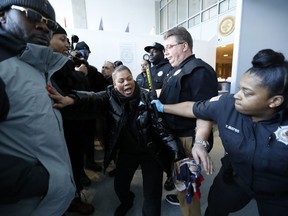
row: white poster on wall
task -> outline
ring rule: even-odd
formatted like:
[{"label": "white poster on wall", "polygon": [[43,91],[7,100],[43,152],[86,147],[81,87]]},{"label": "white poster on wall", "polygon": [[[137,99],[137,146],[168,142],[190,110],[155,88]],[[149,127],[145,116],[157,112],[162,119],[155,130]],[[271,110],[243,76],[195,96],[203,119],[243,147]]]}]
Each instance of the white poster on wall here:
[{"label": "white poster on wall", "polygon": [[121,43],[120,46],[120,60],[122,61],[125,66],[129,67],[129,68],[133,74],[137,73],[136,68],[137,68],[135,63],[136,61],[136,45],[132,43]]}]

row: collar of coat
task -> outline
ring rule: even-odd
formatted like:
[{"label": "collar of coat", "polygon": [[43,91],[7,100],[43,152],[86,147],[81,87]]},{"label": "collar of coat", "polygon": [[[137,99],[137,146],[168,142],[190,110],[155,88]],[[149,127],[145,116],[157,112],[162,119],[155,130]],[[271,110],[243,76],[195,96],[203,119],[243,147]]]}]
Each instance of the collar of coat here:
[{"label": "collar of coat", "polygon": [[7,32],[0,28],[0,62],[19,54],[25,49],[26,43],[17,39],[13,36]]}]

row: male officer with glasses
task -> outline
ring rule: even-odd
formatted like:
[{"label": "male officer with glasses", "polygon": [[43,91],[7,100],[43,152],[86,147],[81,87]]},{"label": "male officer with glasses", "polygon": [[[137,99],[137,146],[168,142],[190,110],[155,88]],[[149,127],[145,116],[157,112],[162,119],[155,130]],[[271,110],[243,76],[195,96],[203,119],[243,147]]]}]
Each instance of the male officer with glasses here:
[{"label": "male officer with glasses", "polygon": [[[165,104],[173,104],[185,101],[196,101],[208,99],[218,94],[218,87],[216,74],[212,67],[202,60],[196,57],[193,53],[193,41],[189,32],[183,27],[175,27],[166,32],[164,36],[164,54],[174,69],[170,71],[168,76],[165,80],[159,98],[160,101]],[[192,154],[191,150],[194,143],[203,142],[208,140],[212,147],[213,135],[210,130],[201,130],[204,134],[196,134],[195,130],[201,128],[201,126],[208,124],[208,128],[212,128],[212,123],[198,119],[184,118],[168,114],[164,114],[163,118],[164,118],[172,130],[180,139],[186,152],[186,156],[190,157]],[[176,205],[180,205],[182,212],[184,216],[201,216],[200,201],[194,198],[193,199],[191,204],[187,204],[186,200],[185,193],[178,193],[178,195],[170,194],[166,196],[166,200],[170,203]]]},{"label": "male officer with glasses", "polygon": [[60,216],[64,214],[75,195],[75,189],[68,151],[65,142],[61,116],[60,112],[52,107],[52,102],[47,93],[45,86],[51,84],[50,78],[52,74],[60,69],[69,59],[61,54],[53,53],[52,49],[48,48],[51,38],[52,32],[57,26],[54,9],[47,0],[0,0],[0,77],[3,81],[5,88],[0,90],[6,93],[9,103],[7,113],[0,123],[0,152],[1,162],[4,157],[6,162],[0,164],[0,214],[7,216],[25,215],[34,216]]}]

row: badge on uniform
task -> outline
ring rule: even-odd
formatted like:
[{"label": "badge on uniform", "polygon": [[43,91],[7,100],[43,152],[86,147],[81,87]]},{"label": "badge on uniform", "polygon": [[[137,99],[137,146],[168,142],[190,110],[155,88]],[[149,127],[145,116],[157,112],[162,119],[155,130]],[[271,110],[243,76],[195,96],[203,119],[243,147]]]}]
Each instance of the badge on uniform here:
[{"label": "badge on uniform", "polygon": [[285,144],[286,145],[288,145],[288,126],[280,126],[274,133],[276,137],[276,140]]},{"label": "badge on uniform", "polygon": [[174,72],[173,76],[177,76],[181,71],[183,69],[178,69],[178,70]]},{"label": "badge on uniform", "polygon": [[163,71],[159,71],[157,74],[158,77],[161,77],[163,75]]}]

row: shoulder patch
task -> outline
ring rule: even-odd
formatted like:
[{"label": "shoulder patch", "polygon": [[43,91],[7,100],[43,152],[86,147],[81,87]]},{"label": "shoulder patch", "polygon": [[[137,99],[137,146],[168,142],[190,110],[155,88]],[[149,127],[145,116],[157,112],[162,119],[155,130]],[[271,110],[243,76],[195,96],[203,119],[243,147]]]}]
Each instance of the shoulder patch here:
[{"label": "shoulder patch", "polygon": [[210,102],[217,101],[219,100],[222,95],[218,95],[218,96],[213,97],[209,100]]},{"label": "shoulder patch", "polygon": [[276,136],[276,140],[285,144],[286,145],[288,145],[288,126],[280,126],[282,127],[278,127],[278,128],[274,133]]}]

